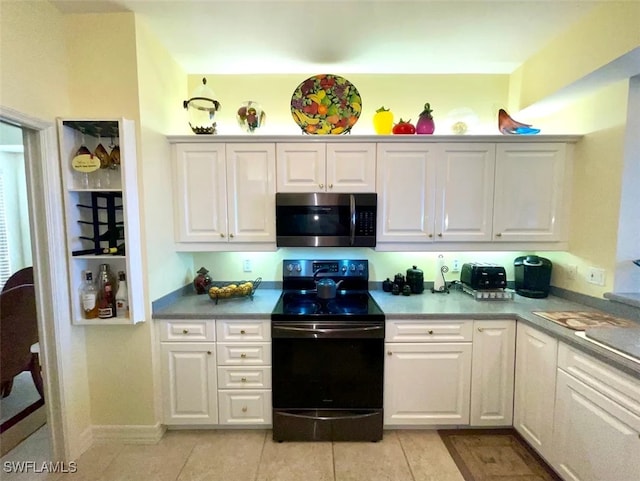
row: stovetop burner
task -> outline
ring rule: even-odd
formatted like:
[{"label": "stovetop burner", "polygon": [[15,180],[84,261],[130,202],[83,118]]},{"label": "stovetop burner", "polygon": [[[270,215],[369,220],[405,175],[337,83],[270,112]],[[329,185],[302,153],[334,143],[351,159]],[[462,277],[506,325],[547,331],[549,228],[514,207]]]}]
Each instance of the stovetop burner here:
[{"label": "stovetop burner", "polygon": [[[329,317],[334,320],[340,319],[346,321],[355,320],[362,320],[377,321],[384,320],[384,314],[368,292],[368,262],[364,260],[284,260],[283,265],[283,291],[272,313],[272,320],[285,321],[299,321],[303,318],[327,320]],[[316,289],[316,281],[322,278],[330,278],[339,284],[335,298],[329,299],[323,299],[318,297]]]},{"label": "stovetop burner", "polygon": [[335,299],[319,299],[315,293],[289,292],[285,292],[281,297],[281,306],[276,306],[276,308],[281,307],[282,313],[288,315],[368,315],[372,311],[376,311],[376,305],[371,305],[371,299],[368,292],[346,292],[342,291],[336,295]]}]

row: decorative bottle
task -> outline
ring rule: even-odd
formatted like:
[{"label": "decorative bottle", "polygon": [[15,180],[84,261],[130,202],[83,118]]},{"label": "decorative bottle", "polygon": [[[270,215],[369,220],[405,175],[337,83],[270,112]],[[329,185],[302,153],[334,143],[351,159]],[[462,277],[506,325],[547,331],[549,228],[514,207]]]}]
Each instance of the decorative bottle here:
[{"label": "decorative bottle", "polygon": [[124,271],[118,271],[119,283],[119,287],[115,298],[116,308],[116,316],[118,317],[129,318],[128,285],[127,287],[126,275]]},{"label": "decorative bottle", "polygon": [[84,282],[80,289],[80,296],[83,318],[86,319],[94,319],[98,317],[97,293],[98,293],[95,285],[93,281],[93,276],[92,272],[88,270],[84,272]]},{"label": "decorative bottle", "polygon": [[116,310],[114,288],[115,282],[112,274],[109,268],[108,264],[101,264],[98,279],[98,318],[105,319],[115,317]]}]

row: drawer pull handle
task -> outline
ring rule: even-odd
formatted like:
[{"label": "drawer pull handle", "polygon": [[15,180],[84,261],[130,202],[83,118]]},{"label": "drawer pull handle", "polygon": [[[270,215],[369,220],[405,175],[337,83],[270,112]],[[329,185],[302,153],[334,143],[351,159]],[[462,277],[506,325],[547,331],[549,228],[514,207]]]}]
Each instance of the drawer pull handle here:
[{"label": "drawer pull handle", "polygon": [[478,332],[482,332],[485,330],[481,327],[478,327]]},{"label": "drawer pull handle", "polygon": [[388,356],[392,356],[392,351],[388,351],[387,354]]},{"label": "drawer pull handle", "polygon": [[496,237],[501,237],[502,235],[502,233],[496,233]]},{"label": "drawer pull handle", "polygon": [[245,406],[242,407],[242,412],[245,413],[247,412],[248,408]]},{"label": "drawer pull handle", "polygon": [[245,358],[247,357],[246,353],[241,353],[240,356],[241,358]]},{"label": "drawer pull handle", "polygon": [[328,187],[331,189],[333,188],[333,184],[331,182],[331,185],[330,183]]},{"label": "drawer pull handle", "polygon": [[223,238],[226,236],[222,233],[220,233],[220,237]]},{"label": "drawer pull handle", "polygon": [[324,188],[324,184],[320,183],[319,186],[320,189],[323,189]]},{"label": "drawer pull handle", "polygon": [[234,234],[232,233],[228,235],[230,236],[228,237],[233,238],[234,236]]},{"label": "drawer pull handle", "polygon": [[241,382],[245,383],[246,381],[247,383],[247,379],[246,377],[242,377],[241,380]]},{"label": "drawer pull handle", "polygon": [[183,334],[188,334],[189,332],[189,330],[187,329],[183,329]]},{"label": "drawer pull handle", "polygon": [[428,333],[429,334],[431,335],[435,332],[433,330],[429,330]]},{"label": "drawer pull handle", "polygon": [[207,354],[210,355],[212,354],[212,351],[207,351]]},{"label": "drawer pull handle", "polygon": [[247,333],[246,332],[245,330],[241,330],[240,333],[241,334],[243,335]]}]

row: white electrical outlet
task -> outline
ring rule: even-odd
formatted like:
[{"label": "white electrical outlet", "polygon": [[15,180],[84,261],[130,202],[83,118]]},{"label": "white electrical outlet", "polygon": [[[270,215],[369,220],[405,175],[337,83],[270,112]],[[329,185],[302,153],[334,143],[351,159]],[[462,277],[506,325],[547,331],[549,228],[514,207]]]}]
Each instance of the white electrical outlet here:
[{"label": "white electrical outlet", "polygon": [[605,270],[600,268],[593,267],[589,267],[587,274],[587,282],[598,285],[603,286],[605,285]]},{"label": "white electrical outlet", "polygon": [[243,262],[243,272],[251,272],[252,270],[252,264],[250,259],[245,259]]},{"label": "white electrical outlet", "polygon": [[452,272],[459,272],[460,270],[460,264],[458,259],[454,259],[452,262]]},{"label": "white electrical outlet", "polygon": [[578,272],[578,268],[577,265],[571,265],[567,266],[567,279],[570,280],[576,280]]}]

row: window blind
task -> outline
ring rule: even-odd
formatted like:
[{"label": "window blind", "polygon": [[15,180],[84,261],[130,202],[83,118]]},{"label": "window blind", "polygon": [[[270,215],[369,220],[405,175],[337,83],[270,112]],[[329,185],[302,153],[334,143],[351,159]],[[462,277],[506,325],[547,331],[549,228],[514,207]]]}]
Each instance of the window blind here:
[{"label": "window blind", "polygon": [[10,276],[11,274],[11,264],[9,255],[9,251],[6,216],[6,209],[4,185],[4,174],[2,170],[0,170],[0,288],[2,288]]}]

